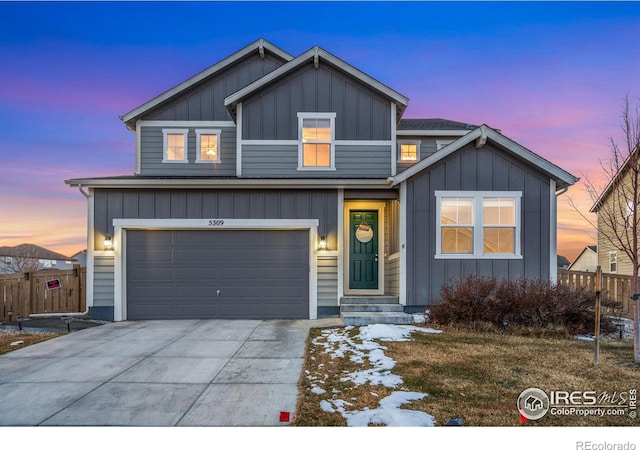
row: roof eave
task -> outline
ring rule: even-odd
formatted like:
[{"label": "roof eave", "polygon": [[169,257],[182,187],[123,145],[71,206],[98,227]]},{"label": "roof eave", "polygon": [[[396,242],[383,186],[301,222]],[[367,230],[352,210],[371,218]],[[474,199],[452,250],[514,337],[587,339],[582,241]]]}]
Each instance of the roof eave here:
[{"label": "roof eave", "polygon": [[474,140],[478,139],[478,146],[484,145],[487,139],[490,139],[497,144],[510,150],[520,158],[537,167],[556,181],[558,190],[566,189],[580,180],[574,176],[498,132],[487,125],[483,125],[473,130],[447,146],[443,149],[426,158],[395,177],[392,185],[396,185],[415,175],[435,163],[441,160]]},{"label": "roof eave", "polygon": [[348,64],[326,51],[319,47],[315,46],[282,66],[225,98],[225,105],[235,120],[236,114],[236,105],[253,93],[277,80],[288,73],[309,61],[317,61],[321,58],[345,72],[357,78],[383,94],[392,100],[397,106],[397,117],[399,118],[407,107],[409,99],[403,95],[399,93],[354,67]]},{"label": "roof eave", "polygon": [[135,120],[148,111],[219,71],[252,53],[261,49],[266,49],[288,62],[292,60],[293,56],[282,50],[274,45],[263,39],[258,40],[195,75],[140,106],[119,117],[127,126],[130,130],[135,130]]}]

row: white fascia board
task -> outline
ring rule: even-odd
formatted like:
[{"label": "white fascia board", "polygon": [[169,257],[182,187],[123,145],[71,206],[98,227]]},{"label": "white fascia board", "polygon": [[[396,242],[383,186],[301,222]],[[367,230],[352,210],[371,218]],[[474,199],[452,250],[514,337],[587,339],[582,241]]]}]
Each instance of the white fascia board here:
[{"label": "white fascia board", "polygon": [[445,158],[469,143],[478,138],[484,137],[503,147],[522,159],[535,166],[555,179],[563,182],[569,185],[575,184],[579,179],[539,156],[486,125],[482,125],[418,163],[403,172],[394,178],[393,183],[394,186],[411,177],[428,167]]},{"label": "white fascia board", "polygon": [[267,49],[278,56],[287,61],[291,61],[293,57],[277,47],[262,39],[260,39],[204,70],[192,77],[172,88],[149,101],[120,117],[122,121],[126,123],[132,119],[147,111],[208,77],[216,72],[221,70],[262,47]]},{"label": "white fascia board", "polygon": [[397,130],[395,135],[402,136],[463,136],[473,131],[472,129],[466,130],[442,130]]},{"label": "white fascia board", "polygon": [[492,129],[493,128],[486,127],[486,133],[487,137],[496,143],[510,150],[519,157],[536,166],[548,174],[568,185],[572,185],[580,180],[557,166],[508,138]]},{"label": "white fascia board", "polygon": [[345,188],[376,189],[389,188],[390,184],[387,179],[370,180],[366,179],[240,179],[190,178],[172,179],[168,178],[148,179],[79,179],[65,180],[66,185],[75,186],[81,185],[90,188],[173,188],[196,189],[253,188],[259,187],[272,189],[277,188],[289,189],[306,188],[320,189],[333,188]]},{"label": "white fascia board", "polygon": [[268,84],[317,56],[321,58],[379,91],[404,107],[408,106],[408,98],[404,96],[336,57],[316,46],[310,49],[294,59],[238,91],[225,98],[225,106],[231,106],[253,92]]}]

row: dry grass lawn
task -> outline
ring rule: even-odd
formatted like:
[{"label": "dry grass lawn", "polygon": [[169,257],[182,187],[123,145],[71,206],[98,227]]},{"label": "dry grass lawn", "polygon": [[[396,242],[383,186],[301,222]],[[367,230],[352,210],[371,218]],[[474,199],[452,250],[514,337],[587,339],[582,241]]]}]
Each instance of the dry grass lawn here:
[{"label": "dry grass lawn", "polygon": [[[516,403],[519,395],[525,388],[536,387],[546,391],[591,391],[613,394],[640,388],[640,366],[633,364],[633,342],[610,340],[601,342],[600,363],[598,367],[593,366],[593,343],[560,336],[534,337],[493,332],[474,331],[447,327],[442,334],[413,333],[411,342],[384,342],[385,354],[397,361],[392,373],[402,376],[404,384],[398,389],[428,393],[425,399],[410,403],[405,407],[423,411],[435,417],[437,425],[444,425],[450,417],[463,417],[465,426],[520,426]],[[332,358],[311,343],[321,332],[313,329],[309,340],[296,417],[294,426],[345,426],[346,422],[339,413],[328,413],[321,410],[319,404],[322,399],[341,398],[351,402],[350,410],[376,408],[380,399],[394,391],[380,386],[365,385],[357,387],[352,383],[339,381],[345,372],[366,368],[361,364],[355,364],[347,358]],[[524,426],[639,426],[640,419],[632,419],[627,416],[582,417],[577,415],[561,416],[548,413],[541,420],[527,422]],[[309,374],[324,381],[322,385],[327,392],[319,395],[310,392]],[[356,327],[351,335],[359,333]]]},{"label": "dry grass lawn", "polygon": [[[25,331],[1,330],[0,331],[0,354],[5,354],[18,349],[62,335],[60,333],[33,333]],[[15,345],[10,345],[17,342],[22,341],[22,342]]]}]

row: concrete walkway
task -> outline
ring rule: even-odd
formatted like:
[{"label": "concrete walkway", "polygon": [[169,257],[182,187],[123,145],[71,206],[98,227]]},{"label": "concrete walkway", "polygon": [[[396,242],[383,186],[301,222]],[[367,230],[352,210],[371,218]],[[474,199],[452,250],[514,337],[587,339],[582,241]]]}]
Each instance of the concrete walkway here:
[{"label": "concrete walkway", "polygon": [[339,319],[318,320],[251,321],[199,320],[118,322],[79,331],[0,356],[0,425],[125,426],[267,426],[287,425],[291,422],[280,422],[282,412],[288,412],[293,421],[307,335],[310,327],[340,325]]}]

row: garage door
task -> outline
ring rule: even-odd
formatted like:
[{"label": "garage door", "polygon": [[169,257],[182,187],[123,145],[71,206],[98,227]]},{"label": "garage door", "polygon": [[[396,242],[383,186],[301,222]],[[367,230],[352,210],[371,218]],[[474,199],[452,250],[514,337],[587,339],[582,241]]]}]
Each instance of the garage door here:
[{"label": "garage door", "polygon": [[132,230],[127,232],[126,245],[127,318],[131,320],[205,318],[242,319],[309,318],[309,235],[307,230],[218,230],[212,231],[190,230],[164,231]]}]

